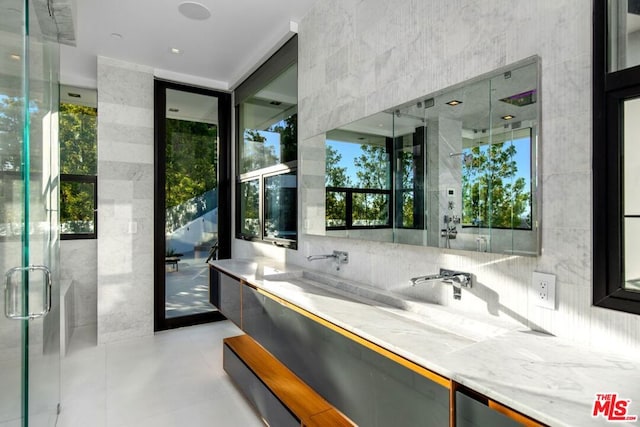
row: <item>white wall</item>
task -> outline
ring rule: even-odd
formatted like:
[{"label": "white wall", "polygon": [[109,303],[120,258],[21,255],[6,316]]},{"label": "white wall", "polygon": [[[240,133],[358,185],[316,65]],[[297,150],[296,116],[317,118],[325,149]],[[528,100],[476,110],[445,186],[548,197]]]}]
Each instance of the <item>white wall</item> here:
[{"label": "white wall", "polygon": [[71,328],[83,326],[95,326],[97,322],[97,239],[81,239],[77,240],[61,240],[60,245],[60,279],[73,281],[73,302],[70,307],[73,307]]},{"label": "white wall", "polygon": [[[436,272],[442,266],[475,273],[479,283],[458,302],[464,309],[509,315],[530,326],[584,344],[591,344],[617,351],[640,351],[640,316],[591,307],[592,267],[591,120],[591,72],[592,5],[581,0],[526,2],[460,0],[444,2],[409,0],[330,0],[317,3],[299,26],[299,104],[300,222],[301,234],[298,252],[235,240],[234,257],[265,255],[302,264],[316,269],[329,268],[320,261],[308,264],[303,256],[339,249],[350,252],[350,262],[338,274],[385,288],[402,287],[411,276]],[[323,169],[316,160],[323,149],[325,131],[534,55],[541,56],[542,80],[539,100],[542,104],[541,133],[542,167],[542,256],[534,258],[419,247],[304,235],[305,230],[317,229],[323,216]],[[557,275],[557,309],[552,311],[534,306],[528,295],[533,270]]]},{"label": "white wall", "polygon": [[98,294],[97,298],[98,342],[103,343],[130,337],[153,335],[153,239],[154,137],[153,72],[150,68],[102,57],[98,57],[98,222],[97,275]]}]

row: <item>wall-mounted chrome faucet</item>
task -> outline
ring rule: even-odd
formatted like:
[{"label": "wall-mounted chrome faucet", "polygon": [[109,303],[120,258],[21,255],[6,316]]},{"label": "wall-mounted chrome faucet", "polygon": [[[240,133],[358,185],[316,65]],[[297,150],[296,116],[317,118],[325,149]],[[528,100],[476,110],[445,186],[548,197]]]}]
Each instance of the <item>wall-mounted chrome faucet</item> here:
[{"label": "wall-mounted chrome faucet", "polygon": [[445,238],[445,248],[451,248],[450,240],[456,239],[458,232],[457,225],[461,223],[461,219],[460,216],[454,214],[454,202],[449,200],[448,205],[448,209],[449,213],[444,215],[444,227],[441,231],[441,237]]},{"label": "wall-mounted chrome faucet", "polygon": [[412,286],[414,286],[420,283],[431,281],[440,281],[443,283],[448,284],[453,286],[453,295],[454,299],[459,300],[461,299],[461,287],[472,288],[472,274],[453,270],[450,270],[441,268],[439,274],[428,275],[415,277],[410,279]]},{"label": "wall-mounted chrome faucet", "polygon": [[325,259],[333,259],[337,262],[336,269],[338,272],[342,264],[347,264],[349,260],[348,252],[334,250],[332,254],[327,254],[311,255],[307,256],[307,260],[310,261]]}]

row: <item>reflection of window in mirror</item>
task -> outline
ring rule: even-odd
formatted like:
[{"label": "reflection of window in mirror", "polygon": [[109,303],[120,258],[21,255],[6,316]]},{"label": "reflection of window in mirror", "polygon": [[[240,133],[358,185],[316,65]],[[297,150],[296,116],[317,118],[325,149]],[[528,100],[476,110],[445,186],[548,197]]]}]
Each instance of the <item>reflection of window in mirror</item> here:
[{"label": "reflection of window in mirror", "polygon": [[391,139],[376,135],[367,135],[343,131],[338,135],[328,135],[326,143],[326,171],[325,175],[326,197],[326,229],[375,228],[386,228],[391,227],[390,205],[391,197],[391,174],[390,151]]},{"label": "reflection of window in mirror", "polygon": [[265,177],[264,214],[265,220],[264,235],[268,237],[292,240],[296,240],[297,236],[297,212],[296,205],[297,177],[295,172],[291,172],[273,176]]},{"label": "reflection of window in mirror", "polygon": [[425,155],[424,150],[425,128],[422,126],[415,129],[414,133],[394,138],[394,172],[395,192],[394,196],[395,204],[394,216],[395,220],[395,228],[424,229],[424,190]]},{"label": "reflection of window in mirror", "polygon": [[258,237],[260,234],[259,196],[259,189],[260,185],[258,179],[253,179],[238,183],[239,204],[238,217],[238,228],[242,236],[253,237]]},{"label": "reflection of window in mirror", "polygon": [[[325,235],[357,238],[454,249],[535,255],[539,254],[540,212],[538,184],[538,141],[539,105],[537,101],[539,68],[538,58],[532,57],[485,77],[473,79],[442,91],[424,96],[326,132],[326,200]],[[375,231],[346,231],[357,227],[387,228]],[[365,162],[358,162],[359,155],[370,156]]]},{"label": "reflection of window in mirror", "polygon": [[480,140],[473,142],[473,146],[464,148],[460,155],[462,166],[462,227],[469,227],[532,230],[531,146],[532,136],[531,127],[497,135],[492,135],[491,143]]}]

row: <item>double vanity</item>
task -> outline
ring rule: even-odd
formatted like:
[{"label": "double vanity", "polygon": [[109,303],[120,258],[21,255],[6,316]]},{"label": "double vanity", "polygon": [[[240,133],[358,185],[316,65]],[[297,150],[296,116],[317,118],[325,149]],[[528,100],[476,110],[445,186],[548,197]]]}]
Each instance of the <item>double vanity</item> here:
[{"label": "double vanity", "polygon": [[[223,314],[354,423],[361,426],[406,425],[504,426],[527,425],[596,426],[606,424],[602,413],[592,416],[596,394],[616,393],[622,399],[636,397],[640,381],[640,362],[569,344],[555,337],[531,331],[519,323],[484,315],[465,313],[456,308],[433,304],[293,265],[280,265],[269,259],[211,261],[212,298]],[[629,415],[640,415],[640,402],[629,402]],[[461,298],[465,298],[465,287],[461,287]]]}]

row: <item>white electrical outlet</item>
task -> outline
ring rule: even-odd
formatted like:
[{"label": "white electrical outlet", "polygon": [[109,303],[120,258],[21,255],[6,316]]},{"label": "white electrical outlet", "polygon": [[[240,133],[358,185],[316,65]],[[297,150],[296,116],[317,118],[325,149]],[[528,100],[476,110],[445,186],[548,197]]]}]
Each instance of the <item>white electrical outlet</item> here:
[{"label": "white electrical outlet", "polygon": [[555,309],[555,285],[556,279],[555,275],[537,272],[533,272],[532,278],[531,297],[537,306],[553,310]]}]

